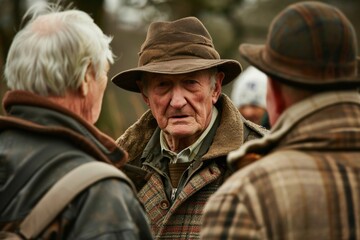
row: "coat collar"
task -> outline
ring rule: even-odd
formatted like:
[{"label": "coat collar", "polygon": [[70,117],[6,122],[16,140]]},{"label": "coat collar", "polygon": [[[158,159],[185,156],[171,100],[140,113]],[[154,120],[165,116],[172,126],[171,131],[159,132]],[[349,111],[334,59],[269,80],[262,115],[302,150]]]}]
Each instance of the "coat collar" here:
[{"label": "coat collar", "polygon": [[[271,133],[262,138],[254,140],[246,143],[237,150],[230,152],[228,156],[228,162],[233,168],[237,168],[243,160],[247,161],[250,157],[258,158],[272,151],[275,147],[279,147],[297,149],[321,149],[319,148],[329,149],[328,137],[338,134],[334,132],[335,122],[341,123],[339,127],[345,127],[348,122],[344,118],[344,116],[338,113],[329,121],[326,122],[323,120],[328,118],[323,112],[326,107],[328,109],[338,104],[348,103],[357,105],[357,111],[359,111],[360,101],[360,96],[358,92],[354,91],[340,91],[336,92],[329,92],[315,95],[294,105],[285,111],[271,130]],[[357,120],[353,127],[360,128],[360,124]],[[337,147],[345,147],[340,144],[336,143]],[[323,138],[327,133],[327,139]],[[338,137],[339,142],[341,142]]]},{"label": "coat collar", "polygon": [[[6,116],[0,118],[1,123],[0,128],[2,129],[10,127],[15,127],[24,129],[30,131],[35,131],[47,134],[51,134],[64,137],[69,140],[73,141],[77,145],[96,157],[120,167],[126,162],[127,153],[117,147],[113,139],[101,132],[101,131],[78,115],[61,106],[54,103],[41,96],[25,91],[9,91],[4,95],[3,102],[3,106]],[[34,116],[37,114],[43,114],[43,116],[50,117],[53,121],[50,125],[43,124],[46,120],[40,116]],[[35,115],[30,111],[39,110]]]}]

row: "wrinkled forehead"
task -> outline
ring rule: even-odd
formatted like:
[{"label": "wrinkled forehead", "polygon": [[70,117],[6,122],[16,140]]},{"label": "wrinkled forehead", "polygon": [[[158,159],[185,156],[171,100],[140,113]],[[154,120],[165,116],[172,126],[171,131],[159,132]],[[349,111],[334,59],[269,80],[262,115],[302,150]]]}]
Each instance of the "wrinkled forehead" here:
[{"label": "wrinkled forehead", "polygon": [[195,79],[204,78],[206,77],[210,78],[212,72],[210,69],[207,69],[203,70],[197,71],[181,74],[168,74],[154,73],[146,72],[142,74],[142,79],[145,80],[152,80],[156,79],[169,80],[173,80],[173,81],[177,80],[186,79]]}]

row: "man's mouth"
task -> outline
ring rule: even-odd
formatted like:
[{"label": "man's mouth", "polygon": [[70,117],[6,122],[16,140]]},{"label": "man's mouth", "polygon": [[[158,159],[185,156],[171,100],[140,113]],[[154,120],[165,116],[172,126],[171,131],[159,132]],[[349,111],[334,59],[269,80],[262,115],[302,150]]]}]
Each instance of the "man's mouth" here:
[{"label": "man's mouth", "polygon": [[189,116],[186,115],[179,115],[175,116],[170,117],[172,118],[185,118]]}]

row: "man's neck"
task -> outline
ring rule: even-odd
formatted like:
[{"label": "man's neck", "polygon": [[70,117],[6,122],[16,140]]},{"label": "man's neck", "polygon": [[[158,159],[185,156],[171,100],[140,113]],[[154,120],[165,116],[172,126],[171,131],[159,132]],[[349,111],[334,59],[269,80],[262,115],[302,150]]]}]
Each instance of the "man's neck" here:
[{"label": "man's neck", "polygon": [[201,133],[199,134],[197,134],[190,137],[184,138],[180,138],[174,137],[170,135],[166,134],[164,134],[166,144],[169,149],[170,150],[176,153],[178,153],[189,146],[191,146],[199,137]]},{"label": "man's neck", "polygon": [[83,103],[85,103],[84,99],[75,93],[69,91],[67,92],[66,92],[64,96],[48,96],[48,100],[65,108],[80,116],[90,123],[93,124],[91,111],[90,111],[88,107],[84,106],[85,104]]}]

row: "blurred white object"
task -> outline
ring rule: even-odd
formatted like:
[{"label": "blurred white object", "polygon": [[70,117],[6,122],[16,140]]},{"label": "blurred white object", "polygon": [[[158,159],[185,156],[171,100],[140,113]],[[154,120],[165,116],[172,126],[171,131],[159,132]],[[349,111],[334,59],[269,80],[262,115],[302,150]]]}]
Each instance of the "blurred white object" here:
[{"label": "blurred white object", "polygon": [[244,105],[252,105],[261,107],[266,109],[266,98],[267,78],[266,74],[265,74],[253,66],[249,66],[246,70],[241,73],[234,81],[234,82],[231,94],[231,98],[236,107],[238,108]]}]

